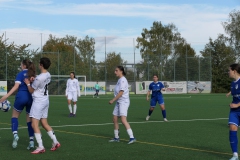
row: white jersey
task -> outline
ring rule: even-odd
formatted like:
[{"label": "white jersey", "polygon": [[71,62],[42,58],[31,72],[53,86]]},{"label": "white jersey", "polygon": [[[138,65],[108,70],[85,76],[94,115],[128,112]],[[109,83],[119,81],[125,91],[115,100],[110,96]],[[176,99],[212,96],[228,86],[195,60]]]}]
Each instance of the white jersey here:
[{"label": "white jersey", "polygon": [[114,90],[114,96],[116,97],[119,92],[122,91],[123,91],[123,95],[116,101],[119,102],[129,102],[129,95],[128,82],[127,80],[124,76],[120,78],[117,83]]},{"label": "white jersey", "polygon": [[66,94],[64,95],[68,95],[68,92],[77,92],[78,96],[80,96],[80,88],[78,80],[74,78],[74,79],[69,78],[67,81],[66,88]]},{"label": "white jersey", "polygon": [[38,100],[43,101],[48,100],[49,96],[48,98],[48,84],[49,84],[51,80],[51,76],[49,72],[45,72],[47,73],[42,73],[36,77],[33,83],[32,84],[32,88],[34,89],[34,93],[33,91],[32,96],[34,100]]}]

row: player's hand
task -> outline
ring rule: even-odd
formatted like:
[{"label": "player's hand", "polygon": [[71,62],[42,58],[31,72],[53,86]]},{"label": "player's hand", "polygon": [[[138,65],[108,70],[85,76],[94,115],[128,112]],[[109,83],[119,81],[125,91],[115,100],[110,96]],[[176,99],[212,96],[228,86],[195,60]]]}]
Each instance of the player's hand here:
[{"label": "player's hand", "polygon": [[146,100],[149,101],[149,97],[146,97]]},{"label": "player's hand", "polygon": [[30,80],[27,78],[25,78],[24,81],[26,85],[29,84],[30,84]]},{"label": "player's hand", "polygon": [[239,104],[230,103],[229,107],[230,105],[230,108],[238,108],[239,106]]},{"label": "player's hand", "polygon": [[110,99],[109,104],[113,104],[113,102],[115,101],[111,100]]},{"label": "player's hand", "polygon": [[30,82],[33,82],[35,79],[35,77],[31,77],[29,78]]},{"label": "player's hand", "polygon": [[230,93],[228,93],[227,92],[226,97],[229,97]]},{"label": "player's hand", "polygon": [[4,96],[0,99],[0,103],[1,103],[7,99],[8,98]]}]

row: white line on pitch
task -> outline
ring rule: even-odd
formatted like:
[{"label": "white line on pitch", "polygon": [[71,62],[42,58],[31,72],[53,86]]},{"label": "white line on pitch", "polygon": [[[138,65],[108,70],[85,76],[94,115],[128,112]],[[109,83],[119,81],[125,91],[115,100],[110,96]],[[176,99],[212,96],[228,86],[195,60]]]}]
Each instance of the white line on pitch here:
[{"label": "white line on pitch", "polygon": [[[216,118],[214,119],[198,119],[182,120],[169,120],[168,122],[160,121],[150,121],[134,122],[128,122],[131,124],[136,124],[151,123],[161,123],[165,122],[163,123],[176,122],[185,122],[200,121],[208,121],[221,120],[225,120],[229,118]],[[91,126],[98,126],[111,125],[114,123],[104,123],[100,124],[89,124],[73,125],[68,125],[54,126],[50,126],[55,128],[68,127],[76,127]],[[7,130],[12,128],[0,128],[0,130]],[[20,127],[17,129],[24,129],[28,127],[26,127]],[[121,124],[120,122],[119,124]]]},{"label": "white line on pitch", "polygon": [[[107,98],[107,97],[100,98],[102,97],[98,98],[86,97],[81,97],[78,99],[109,99],[110,101],[111,97]],[[187,96],[185,97],[164,97],[164,99],[178,99],[187,98],[191,98],[191,96]],[[130,99],[145,99],[146,97],[145,96],[141,97],[140,96],[138,97],[131,97],[130,95]]]}]

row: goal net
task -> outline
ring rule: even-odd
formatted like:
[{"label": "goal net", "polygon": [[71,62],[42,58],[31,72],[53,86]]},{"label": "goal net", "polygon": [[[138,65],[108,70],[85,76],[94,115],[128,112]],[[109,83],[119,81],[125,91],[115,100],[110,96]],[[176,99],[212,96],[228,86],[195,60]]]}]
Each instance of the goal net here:
[{"label": "goal net", "polygon": [[[51,75],[51,82],[49,86],[49,95],[65,95],[66,86],[67,80],[71,77],[68,75]],[[81,85],[79,84],[81,95],[85,95],[86,97],[86,76],[84,75],[76,75],[76,79],[78,79],[78,82],[82,84]]]}]

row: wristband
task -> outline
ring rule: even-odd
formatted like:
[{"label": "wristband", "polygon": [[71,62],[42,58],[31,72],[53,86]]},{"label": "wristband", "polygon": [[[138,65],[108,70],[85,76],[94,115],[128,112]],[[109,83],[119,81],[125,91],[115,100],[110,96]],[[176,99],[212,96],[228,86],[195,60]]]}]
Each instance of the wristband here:
[{"label": "wristband", "polygon": [[27,86],[30,86],[30,84],[27,84]]}]

